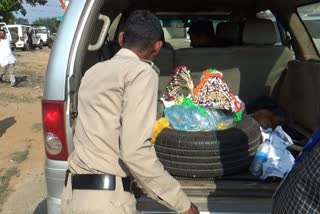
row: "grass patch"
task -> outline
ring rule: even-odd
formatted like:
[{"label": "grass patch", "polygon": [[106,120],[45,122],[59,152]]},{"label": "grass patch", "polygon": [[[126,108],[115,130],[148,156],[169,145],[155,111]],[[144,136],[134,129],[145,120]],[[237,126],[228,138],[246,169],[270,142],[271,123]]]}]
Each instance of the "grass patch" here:
[{"label": "grass patch", "polygon": [[29,153],[29,151],[31,147],[30,144],[26,149],[22,151],[18,151],[11,154],[11,158],[10,160],[17,164],[19,164],[23,162],[27,157]]},{"label": "grass patch", "polygon": [[9,187],[9,183],[12,177],[17,176],[19,173],[19,171],[17,167],[15,166],[6,170],[4,175],[0,176],[0,211],[1,213],[1,208],[5,201],[8,195],[10,190]]},{"label": "grass patch", "polygon": [[41,131],[43,126],[42,123],[34,123],[32,126],[32,130],[36,132]]},{"label": "grass patch", "polygon": [[[3,210],[1,210],[4,203],[10,192],[9,185],[11,178],[15,176],[19,176],[19,171],[17,166],[13,166],[5,171],[4,173],[5,174],[0,176],[0,212]],[[10,159],[13,163],[18,164],[22,163],[28,156],[29,152],[31,148],[31,145],[28,145],[26,149],[22,151],[18,151],[11,154]],[[3,171],[1,169],[0,173],[2,174]]]},{"label": "grass patch", "polygon": [[1,93],[0,94],[0,102],[17,103],[31,103],[35,102],[35,99],[32,98],[27,96],[19,96],[12,94],[3,92]]}]

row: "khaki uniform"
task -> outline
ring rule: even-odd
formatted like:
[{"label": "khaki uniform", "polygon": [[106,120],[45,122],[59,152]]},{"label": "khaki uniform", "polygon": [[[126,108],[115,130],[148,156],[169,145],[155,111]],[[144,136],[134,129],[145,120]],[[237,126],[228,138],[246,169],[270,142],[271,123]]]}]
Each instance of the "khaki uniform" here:
[{"label": "khaki uniform", "polygon": [[121,177],[132,175],[135,179],[152,198],[178,212],[183,212],[189,209],[191,203],[177,181],[169,175],[157,157],[154,148],[150,142],[156,118],[158,81],[158,74],[147,62],[143,62],[131,51],[127,49],[122,49],[110,60],[99,63],[89,69],[83,78],[79,90],[78,109],[79,113],[74,138],[75,149],[69,158],[69,170],[75,174],[100,174],[109,173],[117,176],[116,191],[96,190],[71,190],[70,178],[63,194],[63,213],[91,212],[100,213],[136,213],[134,196],[128,192],[124,192],[122,188]]}]

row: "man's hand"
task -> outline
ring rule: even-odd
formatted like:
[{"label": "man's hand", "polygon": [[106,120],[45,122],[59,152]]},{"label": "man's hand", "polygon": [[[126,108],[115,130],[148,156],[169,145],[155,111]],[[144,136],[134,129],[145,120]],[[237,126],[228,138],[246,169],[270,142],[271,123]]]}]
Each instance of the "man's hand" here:
[{"label": "man's hand", "polygon": [[189,209],[190,210],[188,210],[185,212],[181,214],[199,214],[200,213],[197,207],[192,203],[191,204],[191,205]]}]

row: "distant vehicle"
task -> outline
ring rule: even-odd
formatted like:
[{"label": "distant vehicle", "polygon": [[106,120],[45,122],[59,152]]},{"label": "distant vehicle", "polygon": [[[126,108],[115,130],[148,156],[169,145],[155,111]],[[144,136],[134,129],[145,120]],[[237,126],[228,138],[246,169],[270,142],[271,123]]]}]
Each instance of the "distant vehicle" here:
[{"label": "distant vehicle", "polygon": [[28,38],[26,32],[28,27],[30,27],[33,35],[32,38],[34,48],[35,47],[39,47],[37,48],[42,49],[43,45],[41,42],[40,36],[36,36],[36,34],[32,27],[27,25],[22,25],[16,24],[18,25],[7,25],[8,28],[12,35],[13,34],[17,34],[17,41],[15,42],[15,46],[17,49],[28,50],[29,50],[30,47],[28,45]]},{"label": "distant vehicle", "polygon": [[50,29],[46,28],[48,27],[42,26],[38,26],[40,27],[34,27],[35,32],[37,36],[40,36],[41,40],[42,41],[44,46],[48,46],[50,49],[52,46],[53,40],[52,35]]},{"label": "distant vehicle", "polygon": [[8,28],[8,27],[5,22],[0,22],[0,29],[4,30],[6,33],[6,37],[10,43],[12,49],[16,48],[15,47],[15,42],[17,42],[13,39],[11,34]]}]

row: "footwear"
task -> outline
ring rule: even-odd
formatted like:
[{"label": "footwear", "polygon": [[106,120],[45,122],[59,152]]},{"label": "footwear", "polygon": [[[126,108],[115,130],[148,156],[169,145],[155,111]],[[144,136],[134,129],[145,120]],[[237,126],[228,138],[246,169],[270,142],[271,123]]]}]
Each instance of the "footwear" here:
[{"label": "footwear", "polygon": [[9,85],[11,86],[9,87],[13,88],[17,88],[17,84],[15,83]]}]

